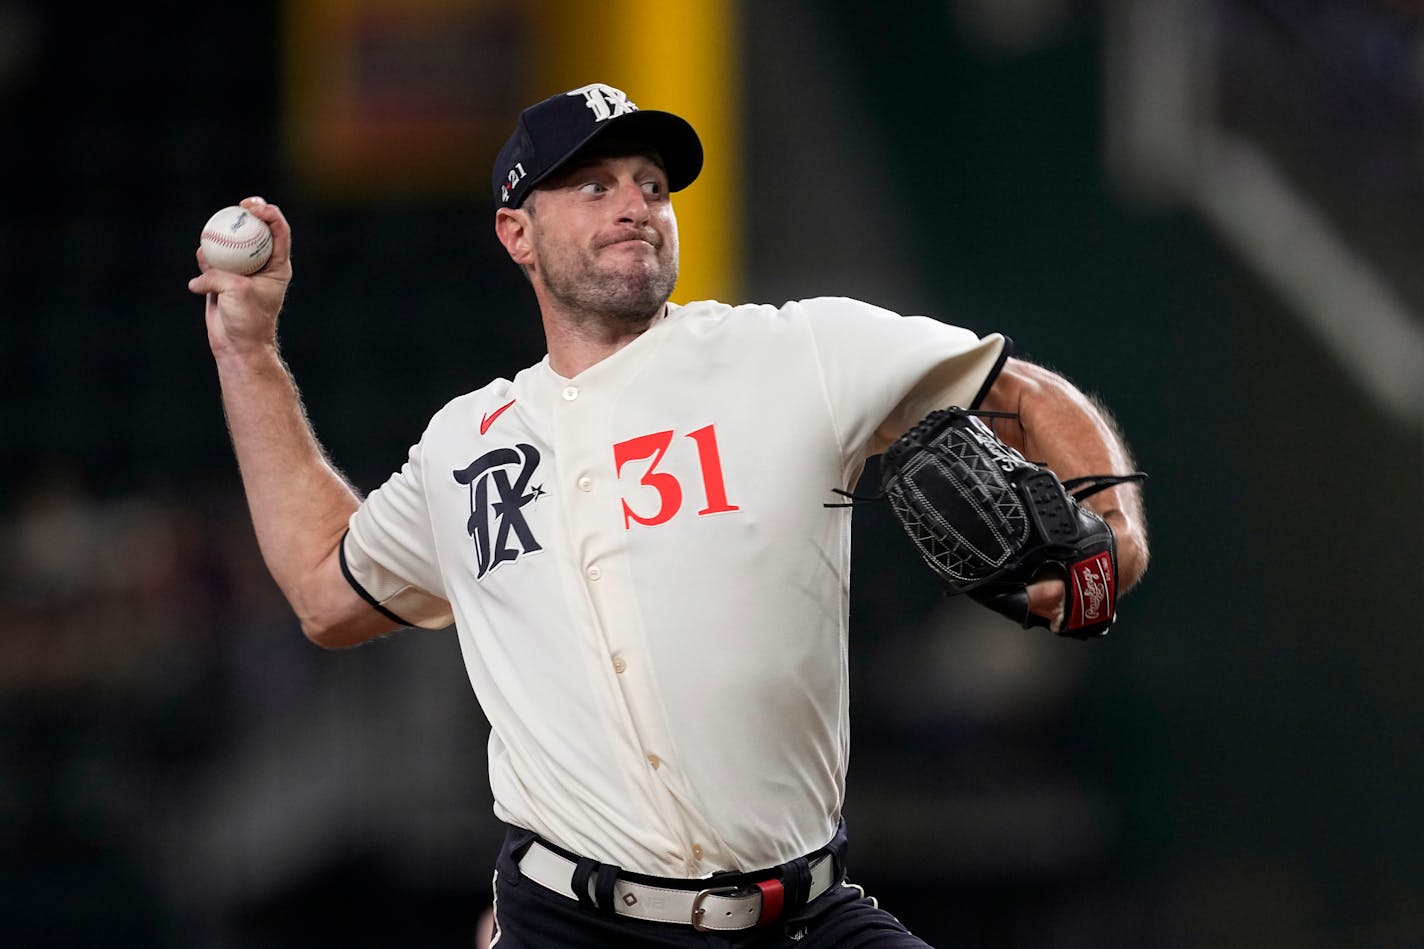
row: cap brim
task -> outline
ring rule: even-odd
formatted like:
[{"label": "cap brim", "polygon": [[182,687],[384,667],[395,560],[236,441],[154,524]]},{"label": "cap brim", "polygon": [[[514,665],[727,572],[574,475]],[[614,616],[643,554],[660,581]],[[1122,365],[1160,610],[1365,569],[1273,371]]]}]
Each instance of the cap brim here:
[{"label": "cap brim", "polygon": [[669,191],[676,192],[688,187],[699,175],[703,164],[703,149],[697,133],[687,121],[672,113],[640,109],[603,122],[562,160],[528,184],[531,190],[576,159],[596,142],[610,135],[654,149],[660,158],[668,178]]}]

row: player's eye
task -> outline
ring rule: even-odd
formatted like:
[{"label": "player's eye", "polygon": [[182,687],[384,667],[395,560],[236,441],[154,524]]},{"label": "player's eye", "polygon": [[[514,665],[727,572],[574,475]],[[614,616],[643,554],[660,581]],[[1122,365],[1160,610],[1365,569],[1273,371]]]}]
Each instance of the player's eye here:
[{"label": "player's eye", "polygon": [[658,196],[662,194],[664,189],[659,181],[647,181],[642,184],[642,189],[644,193],[650,196]]},{"label": "player's eye", "polygon": [[601,194],[606,190],[600,182],[590,181],[579,186],[579,191],[583,193],[592,194]]}]

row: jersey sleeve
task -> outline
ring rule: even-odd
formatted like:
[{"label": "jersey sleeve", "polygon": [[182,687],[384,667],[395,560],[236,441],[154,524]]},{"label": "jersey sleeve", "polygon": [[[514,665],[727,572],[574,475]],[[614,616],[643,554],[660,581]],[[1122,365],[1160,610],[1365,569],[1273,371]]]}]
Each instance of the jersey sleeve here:
[{"label": "jersey sleeve", "polygon": [[412,447],[408,461],[379,488],[371,493],[351,517],[340,551],[343,573],[359,595],[388,618],[403,625],[436,629],[451,625],[453,617],[440,574],[431,523],[421,475],[421,445]]},{"label": "jersey sleeve", "polygon": [[979,404],[1008,357],[1011,341],[997,333],[980,337],[972,331],[923,316],[905,316],[859,301],[839,297],[803,301],[833,416],[847,453],[877,454],[933,409],[954,405],[972,409]]}]

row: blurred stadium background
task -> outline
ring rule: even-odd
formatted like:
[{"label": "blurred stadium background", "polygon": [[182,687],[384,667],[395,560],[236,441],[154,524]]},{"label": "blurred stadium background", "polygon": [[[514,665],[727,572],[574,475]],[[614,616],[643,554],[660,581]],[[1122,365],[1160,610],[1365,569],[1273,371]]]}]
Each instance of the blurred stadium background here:
[{"label": "blurred stadium background", "polygon": [[449,633],[410,632],[355,651],[327,654],[305,643],[258,559],[227,442],[198,302],[185,291],[199,228],[211,211],[253,193],[282,204],[298,241],[282,337],[321,439],[361,489],[376,487],[443,401],[543,354],[531,298],[491,238],[488,163],[522,104],[593,79],[626,86],[640,105],[684,111],[712,141],[709,175],[679,202],[688,270],[678,295],[765,300],[843,293],[1009,336],[1113,406],[1145,469],[1156,564],[1108,640],[1084,645],[1021,632],[940,596],[884,515],[859,512],[854,596],[853,749],[848,806],[855,876],[927,940],[942,947],[1424,946],[1424,709],[1421,622],[1424,316],[1424,4],[1402,0],[1030,0],[498,3],[481,0],[260,0],[238,5],[0,0],[0,94],[7,198],[0,219],[0,446],[0,942],[23,947],[471,946],[498,838],[482,764],[485,727]]}]

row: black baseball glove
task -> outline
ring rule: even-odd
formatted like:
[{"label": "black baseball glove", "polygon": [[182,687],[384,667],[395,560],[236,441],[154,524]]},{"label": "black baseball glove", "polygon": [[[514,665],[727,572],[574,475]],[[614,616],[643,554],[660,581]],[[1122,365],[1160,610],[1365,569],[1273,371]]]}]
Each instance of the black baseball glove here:
[{"label": "black baseball glove", "polygon": [[1067,588],[1062,620],[1053,631],[1080,640],[1104,635],[1114,622],[1118,579],[1115,535],[1104,519],[1078,504],[1083,498],[1113,485],[1146,478],[1144,473],[1092,476],[1061,482],[1053,473],[1002,442],[978,416],[1002,416],[1006,413],[976,412],[953,407],[932,412],[887,449],[881,460],[881,490],[919,553],[954,595],[962,593],[1027,627],[1050,626],[1049,620],[1029,613],[1028,584],[1048,576],[1059,576]]}]

